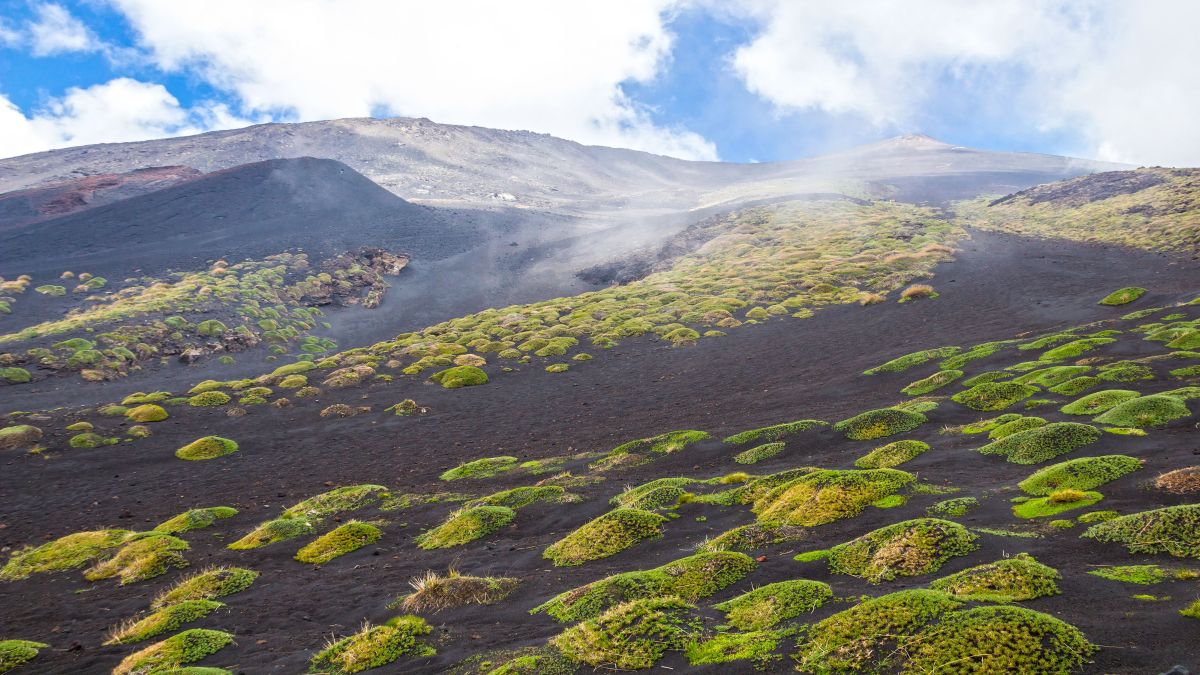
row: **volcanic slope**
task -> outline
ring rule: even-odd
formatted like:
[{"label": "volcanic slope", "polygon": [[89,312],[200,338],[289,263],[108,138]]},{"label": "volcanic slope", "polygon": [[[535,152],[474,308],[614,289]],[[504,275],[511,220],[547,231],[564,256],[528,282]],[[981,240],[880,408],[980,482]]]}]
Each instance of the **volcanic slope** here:
[{"label": "volcanic slope", "polygon": [[[1131,673],[1200,665],[1189,608],[1196,598],[1200,551],[1190,483],[1159,476],[1194,465],[1197,351],[1175,344],[1196,333],[1200,271],[1162,255],[1117,247],[960,230],[912,207],[834,202],[738,213],[733,229],[665,272],[602,294],[476,315],[413,335],[245,381],[203,383],[186,397],[154,396],[166,419],[140,402],[8,416],[0,493],[8,496],[0,544],[10,551],[0,588],[7,637],[45,643],[28,668],[41,672],[100,672],[148,657],[136,651],[187,628],[229,632],[185,634],[197,664],[250,672],[352,671],[369,661],[383,672],[585,672],[593,666],[696,668],[707,662],[715,670],[878,669]],[[163,593],[191,572],[213,565],[250,569],[204,597],[224,606],[187,606],[189,619],[133,644],[103,644],[108,629],[190,596]],[[738,613],[713,608],[770,583],[811,580],[793,603]],[[40,572],[57,557],[20,548],[103,527],[122,530],[73,539],[76,569]],[[1067,488],[1045,498],[1025,479],[1064,460],[1118,456],[1100,468],[1037,481]],[[1076,416],[1065,409],[1077,399],[1115,388],[1135,392],[1107,410]],[[429,569],[451,579],[486,577],[474,591],[439,595]],[[475,342],[497,328],[499,340],[527,340],[515,355],[494,354]],[[891,469],[855,469],[867,457],[900,459]],[[1006,438],[996,432],[1002,413],[1026,426]],[[812,209],[833,209],[831,221],[856,224],[823,230]],[[811,250],[786,238],[795,228],[812,229]],[[683,305],[711,302],[727,300],[691,319]],[[908,606],[918,617],[891,625],[864,619],[903,616]],[[608,320],[637,321],[620,334],[606,335]],[[885,234],[874,242],[855,233],[867,222]],[[563,341],[572,322],[592,343]],[[612,574],[647,573],[583,589]],[[768,309],[798,295],[788,313]],[[909,289],[932,272],[932,289]],[[102,577],[125,569],[127,584]],[[928,387],[928,397],[901,393]]]}]

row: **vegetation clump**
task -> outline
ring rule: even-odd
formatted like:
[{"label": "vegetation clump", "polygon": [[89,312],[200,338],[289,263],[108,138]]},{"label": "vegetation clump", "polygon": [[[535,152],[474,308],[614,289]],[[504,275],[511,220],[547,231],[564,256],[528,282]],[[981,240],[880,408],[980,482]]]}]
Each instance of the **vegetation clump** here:
[{"label": "vegetation clump", "polygon": [[781,484],[755,500],[752,509],[760,523],[773,525],[816,526],[857,515],[869,504],[892,494],[915,479],[911,474],[893,469],[873,469],[869,470],[817,470]]},{"label": "vegetation clump", "polygon": [[416,542],[420,548],[427,549],[446,548],[465,544],[485,536],[507,525],[515,518],[516,512],[511,508],[500,506],[476,506],[461,509],[450,514],[442,524],[423,533],[416,538]]},{"label": "vegetation clump", "polygon": [[310,665],[311,672],[341,674],[355,673],[383,666],[394,662],[403,656],[432,656],[436,650],[421,641],[422,637],[432,632],[432,628],[421,617],[406,615],[394,618],[382,625],[365,624],[358,633],[344,638],[332,641],[312,658]]},{"label": "vegetation clump", "polygon": [[11,554],[10,559],[0,571],[0,580],[12,581],[26,578],[32,574],[53,572],[77,568],[102,556],[109,550],[121,546],[136,534],[126,530],[98,530],[74,533],[36,547],[19,550]]},{"label": "vegetation clump", "polygon": [[896,408],[884,408],[864,412],[836,423],[833,428],[844,433],[846,437],[852,440],[871,440],[911,431],[929,419],[925,415]]},{"label": "vegetation clump", "polygon": [[204,392],[193,396],[188,399],[188,404],[195,407],[217,407],[228,404],[232,400],[230,396],[224,392],[212,390]]},{"label": "vegetation clump", "polygon": [[618,508],[590,521],[546,549],[542,557],[553,561],[556,566],[570,566],[611,556],[624,550],[647,538],[661,536],[661,524],[667,520],[663,516],[645,510]]},{"label": "vegetation clump", "polygon": [[900,372],[935,359],[943,359],[953,356],[961,351],[961,347],[953,346],[924,350],[905,355],[864,371],[865,375],[873,375],[885,372]]},{"label": "vegetation clump", "polygon": [[24,640],[9,639],[0,641],[0,673],[5,673],[35,658],[41,649],[48,648],[48,644]]},{"label": "vegetation clump", "polygon": [[237,451],[239,446],[235,441],[217,436],[206,436],[176,450],[175,456],[180,459],[194,461],[212,459],[231,454]]},{"label": "vegetation clump", "polygon": [[964,600],[985,602],[1008,603],[1060,594],[1056,581],[1061,578],[1059,573],[1053,568],[1040,563],[1028,553],[1019,553],[1012,557],[973,567],[939,579],[930,584],[931,589],[945,592]]},{"label": "vegetation clump", "polygon": [[156,422],[168,419],[169,415],[165,409],[157,404],[147,403],[135,407],[128,410],[124,415],[132,421],[140,423],[149,423]]},{"label": "vegetation clump", "polygon": [[481,577],[464,575],[452,569],[445,575],[430,571],[409,581],[413,592],[398,599],[394,605],[407,612],[436,612],[441,610],[470,604],[491,605],[504,599],[521,583],[517,578],[501,577]]},{"label": "vegetation clump", "polygon": [[1063,406],[1061,410],[1064,414],[1079,415],[1097,415],[1125,402],[1142,396],[1138,392],[1130,390],[1103,390],[1089,394]]},{"label": "vegetation clump", "polygon": [[779,658],[774,652],[785,638],[794,633],[792,629],[783,630],[767,630],[742,633],[721,633],[702,641],[692,641],[686,646],[685,655],[690,665],[696,666],[728,663],[736,661],[752,661],[756,670],[764,670],[774,661]]},{"label": "vegetation clump", "polygon": [[190,629],[177,634],[128,656],[113,670],[113,675],[135,675],[143,673],[166,673],[174,671],[186,664],[200,660],[217,652],[233,641],[233,635],[222,631],[203,629]]},{"label": "vegetation clump", "polygon": [[1045,496],[1061,489],[1090,490],[1117,479],[1141,468],[1142,462],[1135,458],[1123,455],[1106,455],[1069,460],[1040,469],[1017,485],[1027,494]]},{"label": "vegetation clump", "polygon": [[891,468],[913,459],[929,450],[930,446],[923,441],[911,440],[900,440],[876,448],[866,455],[855,461],[855,466],[866,469],[874,469]]},{"label": "vegetation clump", "polygon": [[1191,416],[1192,412],[1180,398],[1163,394],[1137,397],[1117,405],[1093,419],[1097,423],[1122,427],[1161,427],[1174,420]]},{"label": "vegetation clump", "polygon": [[1076,396],[1087,390],[1100,385],[1102,381],[1100,378],[1093,376],[1082,376],[1070,379],[1060,384],[1049,388],[1050,392],[1066,396]]},{"label": "vegetation clump", "polygon": [[1098,347],[1116,342],[1115,338],[1105,337],[1095,337],[1076,340],[1060,345],[1043,353],[1039,357],[1039,361],[1058,361],[1077,357]]},{"label": "vegetation clump", "polygon": [[754,464],[764,460],[769,459],[778,455],[785,449],[785,443],[781,442],[773,442],[757,446],[739,453],[734,456],[734,462],[741,464]]},{"label": "vegetation clump", "polygon": [[152,608],[160,608],[196,600],[211,600],[233,594],[246,589],[257,579],[258,573],[248,569],[232,567],[214,567],[199,572],[183,579],[161,592],[151,603]]},{"label": "vegetation clump", "polygon": [[799,541],[807,537],[807,528],[796,526],[755,524],[736,527],[710,539],[706,539],[697,549],[706,552],[721,551],[749,551],[780,543]]},{"label": "vegetation clump", "polygon": [[904,394],[912,396],[921,396],[940,389],[961,378],[964,374],[962,370],[941,370],[923,379],[912,382],[901,390]]},{"label": "vegetation clump", "polygon": [[724,438],[723,442],[729,444],[741,444],[749,442],[762,440],[769,441],[776,441],[787,436],[821,426],[825,426],[825,422],[818,420],[804,419],[775,425],[747,430]]},{"label": "vegetation clump", "polygon": [[683,449],[689,445],[708,439],[711,435],[706,432],[694,430],[681,430],[627,442],[614,448],[603,457],[590,465],[593,469],[601,471],[618,466],[636,466],[653,460],[653,455],[669,454]]},{"label": "vegetation clump", "polygon": [[517,509],[541,501],[554,501],[562,499],[565,494],[564,488],[556,485],[542,485],[538,486],[524,486],[491,494],[468,502],[466,506],[501,506],[513,509]]},{"label": "vegetation clump", "polygon": [[285,510],[282,515],[286,518],[295,518],[302,517],[316,519],[362,508],[382,498],[388,490],[385,486],[372,484],[361,484],[336,488],[301,501]]},{"label": "vegetation clump", "polygon": [[377,541],[382,535],[382,531],[374,524],[352,520],[319,537],[299,550],[294,557],[297,561],[310,564],[323,564]]},{"label": "vegetation clump", "polygon": [[208,600],[190,600],[163,607],[154,611],[142,618],[122,624],[110,632],[106,645],[119,644],[129,644],[145,640],[163,633],[175,630],[183,625],[203,618],[217,609],[224,607],[224,603]]},{"label": "vegetation clump", "polygon": [[68,445],[73,448],[90,449],[109,445],[113,445],[119,442],[117,438],[108,437],[92,432],[84,432],[71,437],[68,442]]},{"label": "vegetation clump", "polygon": [[1101,494],[1097,492],[1084,491],[1067,488],[1053,491],[1047,496],[1028,500],[1013,506],[1013,512],[1017,517],[1026,518],[1034,518],[1045,517],[1080,508],[1093,505],[1103,498]]},{"label": "vegetation clump", "polygon": [[551,640],[552,644],[571,660],[597,667],[603,666],[627,670],[650,668],[669,650],[683,650],[700,632],[700,625],[693,615],[694,607],[677,597],[636,600],[613,607],[601,615],[573,626]]},{"label": "vegetation clump", "polygon": [[265,522],[240,539],[228,545],[230,550],[251,550],[311,533],[315,525],[308,519],[284,517]]},{"label": "vegetation clump", "polygon": [[1200,492],[1200,466],[1191,466],[1167,472],[1155,478],[1154,486],[1158,489],[1177,494],[1188,494]]},{"label": "vegetation clump", "polygon": [[954,557],[965,555],[979,547],[974,543],[977,537],[960,524],[940,519],[922,518],[902,522],[883,527],[830,549],[828,559],[830,572],[860,577],[874,583],[893,579],[899,576],[912,576],[934,572],[945,562]]},{"label": "vegetation clump", "polygon": [[43,433],[39,428],[31,425],[23,424],[0,428],[0,450],[20,449],[33,446],[42,438]]},{"label": "vegetation clump", "polygon": [[572,623],[596,617],[614,606],[633,600],[662,597],[675,597],[691,602],[710,596],[738,581],[755,568],[754,560],[742,553],[721,551],[702,553],[679,559],[657,568],[613,575],[560,594],[532,610],[531,614],[542,612],[561,622]]},{"label": "vegetation clump", "polygon": [[514,469],[519,463],[519,459],[511,456],[498,456],[474,460],[444,472],[438,477],[444,481],[489,478]]},{"label": "vegetation clump", "polygon": [[26,369],[19,367],[12,366],[8,367],[0,367],[0,381],[10,384],[22,384],[30,382],[32,379],[31,375]]},{"label": "vegetation clump", "polygon": [[1128,304],[1142,297],[1148,291],[1144,288],[1138,287],[1126,287],[1114,291],[1100,300],[1098,304],[1109,306],[1118,306]]},{"label": "vegetation clump", "polygon": [[1041,389],[1032,385],[1013,382],[987,382],[978,384],[951,397],[956,402],[975,410],[984,411],[995,411],[1004,409],[1037,393]]},{"label": "vegetation clump", "polygon": [[174,534],[209,527],[218,520],[231,517],[237,514],[237,510],[231,507],[218,506],[190,510],[173,517],[154,528],[155,532]]},{"label": "vegetation clump", "polygon": [[186,541],[170,535],[158,533],[148,533],[143,535],[136,535],[127,543],[122,546],[113,557],[98,563],[84,572],[85,579],[92,581],[118,577],[123,585],[156,577],[166,573],[171,569],[187,567],[188,563],[181,552],[190,548]]},{"label": "vegetation clump", "polygon": [[763,630],[774,626],[781,622],[815,610],[833,597],[832,589],[823,582],[799,579],[770,584],[757,588],[713,607],[726,613],[726,622],[739,630],[748,631]]},{"label": "vegetation clump", "polygon": [[1106,567],[1088,571],[1089,574],[1109,580],[1141,585],[1150,585],[1160,583],[1172,579],[1178,580],[1195,579],[1200,573],[1193,570],[1185,569],[1168,570],[1153,564],[1143,565],[1125,565]]},{"label": "vegetation clump", "polygon": [[962,497],[940,501],[930,506],[925,510],[931,516],[960,517],[964,515],[971,509],[979,505],[978,499],[974,497]]},{"label": "vegetation clump", "polygon": [[1047,420],[1039,417],[1029,416],[1022,416],[1015,420],[1000,425],[992,429],[988,435],[991,440],[998,440],[1019,432],[1041,427],[1047,425]]},{"label": "vegetation clump", "polygon": [[905,666],[905,672],[918,673],[946,672],[965,673],[1042,673],[1046,675],[1071,672],[1085,664],[1096,649],[1077,628],[1050,615],[1015,606],[986,606],[952,613],[942,618],[936,629],[925,631],[913,648]]},{"label": "vegetation clump", "polygon": [[986,455],[998,455],[1006,457],[1007,461],[1018,464],[1034,464],[1046,461],[1096,441],[1103,433],[1091,425],[1067,422],[1059,422],[1020,432],[990,443],[980,448],[979,453]]},{"label": "vegetation clump", "polygon": [[1156,509],[1119,517],[1092,526],[1080,536],[1103,542],[1121,543],[1132,553],[1158,554],[1163,553],[1178,557],[1200,558],[1200,504],[1187,504]]},{"label": "vegetation clump", "polygon": [[488,380],[488,374],[477,366],[463,365],[446,369],[433,374],[429,379],[448,389],[486,384]]}]

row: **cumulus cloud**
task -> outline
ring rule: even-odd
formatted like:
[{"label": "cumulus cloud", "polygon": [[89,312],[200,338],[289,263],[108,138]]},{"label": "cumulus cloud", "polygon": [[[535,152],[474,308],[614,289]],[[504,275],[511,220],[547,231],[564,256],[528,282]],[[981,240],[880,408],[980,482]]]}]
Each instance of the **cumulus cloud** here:
[{"label": "cumulus cloud", "polygon": [[0,158],[66,146],[106,142],[117,142],[196,133],[210,129],[243,126],[251,122],[232,114],[223,104],[207,103],[186,109],[160,84],[142,82],[127,78],[119,78],[90,87],[69,89],[62,97],[53,99],[31,116],[27,116],[8,99],[0,94]]},{"label": "cumulus cloud", "polygon": [[26,28],[32,54],[41,57],[73,52],[95,51],[101,47],[100,41],[81,21],[60,5],[52,3],[43,3],[34,7],[35,17]]},{"label": "cumulus cloud", "polygon": [[689,158],[715,159],[716,147],[692,131],[655,125],[649,113],[622,94],[621,82],[652,80],[668,62],[671,40],[662,18],[674,0],[639,0],[622,3],[618,12],[607,2],[563,2],[553,0],[507,3],[482,0],[448,3],[387,3],[269,0],[248,3],[243,0],[111,0],[129,20],[154,64],[168,71],[191,71],[232,94],[247,111],[272,113],[299,120],[389,114],[429,117],[441,122],[541,131],[587,143],[623,146]]},{"label": "cumulus cloud", "polygon": [[882,128],[917,128],[946,95],[975,97],[977,105],[1004,105],[1015,125],[1043,131],[1066,130],[1080,134],[1093,155],[1121,161],[1200,164],[1200,127],[1186,120],[1200,104],[1200,45],[1190,35],[1200,19],[1200,4],[1183,0],[1148,0],[1132,3],[1110,0],[1013,0],[1005,2],[965,3],[954,0],[827,2],[788,2],[784,0],[743,1],[740,11],[760,21],[761,31],[731,56],[733,66],[749,90],[774,104],[780,111],[813,110],[860,117]]}]

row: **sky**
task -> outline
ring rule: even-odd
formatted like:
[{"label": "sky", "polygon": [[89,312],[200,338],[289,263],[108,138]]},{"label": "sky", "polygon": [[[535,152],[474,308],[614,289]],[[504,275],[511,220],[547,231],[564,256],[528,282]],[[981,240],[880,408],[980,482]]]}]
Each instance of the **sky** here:
[{"label": "sky", "polygon": [[744,162],[786,160],[834,151],[907,133],[924,133],[955,145],[1060,154],[1149,165],[1200,166],[1200,39],[1200,3],[1193,0],[638,0],[466,0],[431,3],[345,0],[0,0],[0,158],[83,144],[149,139],[264,123],[370,116],[426,117],[438,122],[537,131],[587,143],[631,148],[690,159]]}]

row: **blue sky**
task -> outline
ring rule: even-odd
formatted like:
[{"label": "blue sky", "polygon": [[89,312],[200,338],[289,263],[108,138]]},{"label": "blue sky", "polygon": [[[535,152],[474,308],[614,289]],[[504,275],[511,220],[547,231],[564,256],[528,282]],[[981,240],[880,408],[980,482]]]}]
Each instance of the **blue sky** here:
[{"label": "blue sky", "polygon": [[1171,42],[1173,27],[1198,17],[1194,3],[1153,0],[1140,4],[1087,0],[1077,3],[1018,0],[1008,3],[958,3],[948,0],[833,2],[631,0],[614,13],[606,3],[473,2],[441,9],[378,3],[194,0],[0,0],[0,156],[83,143],[134,140],[270,121],[295,121],[365,115],[424,116],[442,122],[542,131],[584,142],[631,147],[683,157],[745,162],[791,159],[842,149],[904,133],[925,133],[951,143],[985,148],[1070,154],[1145,163],[1200,163],[1200,138],[1191,122],[1200,89],[1193,65],[1200,60],[1194,40]]}]

